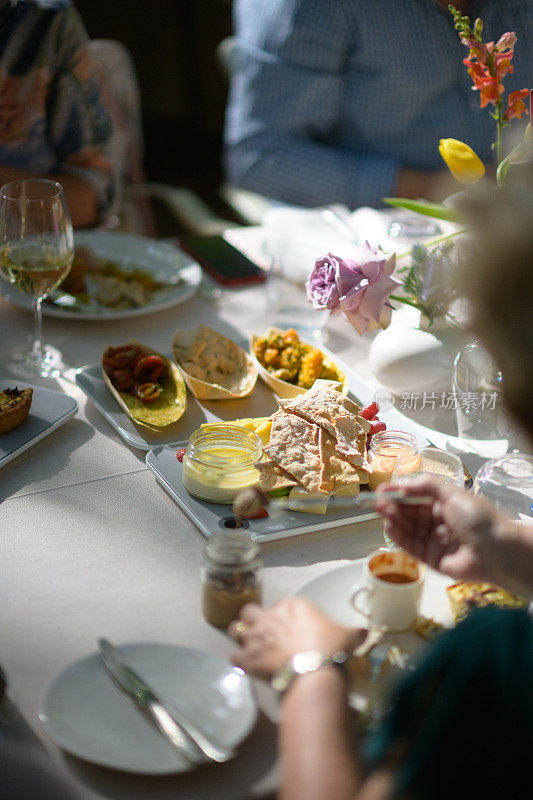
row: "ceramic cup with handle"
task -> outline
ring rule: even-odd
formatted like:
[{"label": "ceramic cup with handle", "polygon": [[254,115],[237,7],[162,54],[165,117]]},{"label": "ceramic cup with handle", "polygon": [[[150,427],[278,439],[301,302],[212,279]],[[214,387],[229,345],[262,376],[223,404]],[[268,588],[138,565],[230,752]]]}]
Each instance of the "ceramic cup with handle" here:
[{"label": "ceramic cup with handle", "polygon": [[382,549],[369,554],[363,566],[363,585],[357,588],[352,596],[352,603],[355,609],[366,617],[371,625],[385,625],[392,634],[408,630],[413,624],[419,611],[420,603],[426,570],[425,565],[402,550],[388,550]]}]

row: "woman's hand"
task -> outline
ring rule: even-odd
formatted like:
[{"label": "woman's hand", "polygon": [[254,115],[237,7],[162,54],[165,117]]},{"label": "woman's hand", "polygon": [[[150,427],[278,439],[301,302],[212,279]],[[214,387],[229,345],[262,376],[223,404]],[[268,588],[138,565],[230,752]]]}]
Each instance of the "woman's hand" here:
[{"label": "woman's hand", "polygon": [[[392,485],[380,487],[384,497],[376,506],[376,510],[386,518],[385,529],[388,536],[397,544],[432,567],[457,579],[472,580],[493,580],[498,567],[499,533],[505,523],[505,517],[485,500],[470,494],[461,488],[447,484],[438,478],[424,476],[400,487]],[[435,499],[432,505],[406,505],[387,499],[387,491],[389,489],[401,488],[409,496],[430,496]]]},{"label": "woman's hand", "polygon": [[239,642],[241,648],[232,654],[232,661],[246,671],[262,678],[268,679],[298,652],[310,650],[318,650],[326,654],[331,654],[340,650],[350,651],[366,637],[366,631],[346,628],[335,623],[304,598],[292,597],[283,600],[270,609],[266,609],[254,604],[249,604],[243,607],[239,619],[231,624],[228,630],[231,636]]}]

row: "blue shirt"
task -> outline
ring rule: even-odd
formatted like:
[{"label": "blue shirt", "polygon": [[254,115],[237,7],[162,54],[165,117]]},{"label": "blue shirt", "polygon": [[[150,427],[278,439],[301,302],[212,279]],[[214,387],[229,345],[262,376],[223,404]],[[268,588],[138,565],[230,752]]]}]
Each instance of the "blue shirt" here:
[{"label": "blue shirt", "polygon": [[[228,179],[240,186],[288,203],[313,206],[339,201],[353,208],[363,205],[381,206],[382,197],[394,194],[399,168],[431,171],[446,169],[437,149],[440,138],[453,138],[469,143],[486,165],[495,159],[491,144],[496,138],[496,124],[488,108],[483,109],[462,60],[469,55],[455,30],[451,13],[433,0],[236,0],[234,7],[235,48],[225,130],[225,164]],[[498,40],[505,31],[515,31],[518,37],[514,57],[514,74],[504,78],[505,94],[516,89],[533,87],[533,0],[479,0],[471,4],[470,21],[480,16],[484,21],[483,41]],[[506,132],[520,137],[524,126],[515,119]]]}]

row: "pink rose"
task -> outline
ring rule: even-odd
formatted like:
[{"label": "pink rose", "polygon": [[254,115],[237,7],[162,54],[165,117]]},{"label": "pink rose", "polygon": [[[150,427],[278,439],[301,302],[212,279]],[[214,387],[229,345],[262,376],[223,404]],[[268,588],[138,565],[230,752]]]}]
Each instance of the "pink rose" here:
[{"label": "pink rose", "polygon": [[366,242],[359,250],[354,259],[345,260],[330,253],[326,256],[317,260],[307,282],[308,298],[315,308],[320,309],[328,308],[333,314],[341,310],[350,324],[361,334],[379,327],[387,327],[390,322],[392,308],[386,301],[391,293],[402,282],[392,276],[395,266],[395,254],[388,258],[382,256]]}]

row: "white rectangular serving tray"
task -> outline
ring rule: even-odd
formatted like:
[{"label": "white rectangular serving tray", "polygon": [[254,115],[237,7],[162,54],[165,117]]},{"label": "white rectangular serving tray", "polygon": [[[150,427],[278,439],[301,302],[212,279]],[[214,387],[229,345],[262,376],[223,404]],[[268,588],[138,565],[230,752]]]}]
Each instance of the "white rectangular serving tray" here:
[{"label": "white rectangular serving tray", "polygon": [[[276,410],[277,404],[275,395],[259,378],[252,397],[235,401],[214,401],[200,404],[188,393],[188,401],[193,401],[194,424],[187,420],[187,434],[182,436],[180,441],[173,443],[163,443],[147,452],[146,463],[160,484],[206,537],[232,527],[233,516],[231,504],[211,503],[198,499],[189,494],[182,483],[182,465],[176,458],[177,450],[187,446],[188,435],[203,422],[226,421],[238,418],[270,415]],[[244,524],[252,539],[263,542],[334,528],[370,519],[376,516],[372,511],[354,508],[327,512],[325,516],[293,511],[284,511],[273,519],[269,517],[253,520],[246,520]],[[347,377],[351,396],[362,405],[366,405],[374,400],[374,391],[343,363],[325,348],[321,350],[334,360]],[[414,430],[407,418],[396,409],[392,408],[378,415],[390,428],[408,431],[415,435],[422,447],[429,443]],[[202,409],[203,418],[198,417],[198,410],[194,404]],[[183,419],[189,416],[189,407]]]},{"label": "white rectangular serving tray", "polygon": [[247,398],[231,400],[198,400],[187,389],[187,409],[181,418],[175,423],[166,427],[161,433],[135,424],[118,403],[104,382],[101,364],[84,366],[76,371],[75,381],[77,385],[130,447],[146,451],[163,446],[184,446],[192,432],[206,422],[228,421],[246,417],[270,416],[277,406],[275,398],[271,390],[258,378],[253,394]]},{"label": "white rectangular serving tray", "polygon": [[2,467],[62,425],[78,411],[78,404],[73,398],[61,392],[37,386],[12,378],[0,377],[0,390],[7,388],[33,388],[32,403],[28,417],[20,426],[0,436],[0,468]]}]

